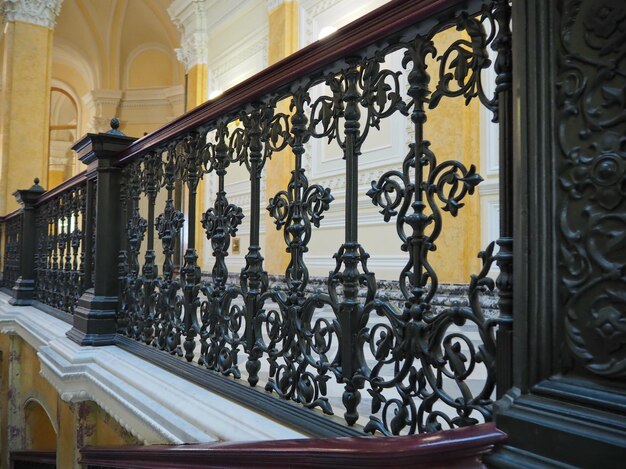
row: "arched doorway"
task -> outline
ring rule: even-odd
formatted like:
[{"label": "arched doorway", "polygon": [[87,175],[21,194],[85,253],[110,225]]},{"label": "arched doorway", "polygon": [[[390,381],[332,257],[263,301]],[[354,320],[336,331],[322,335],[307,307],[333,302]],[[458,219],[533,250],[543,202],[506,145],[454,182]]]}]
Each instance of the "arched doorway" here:
[{"label": "arched doorway", "polygon": [[48,189],[54,188],[72,175],[73,155],[71,148],[72,144],[77,140],[78,120],[78,107],[76,101],[69,92],[59,87],[51,87],[50,116],[49,149]]}]

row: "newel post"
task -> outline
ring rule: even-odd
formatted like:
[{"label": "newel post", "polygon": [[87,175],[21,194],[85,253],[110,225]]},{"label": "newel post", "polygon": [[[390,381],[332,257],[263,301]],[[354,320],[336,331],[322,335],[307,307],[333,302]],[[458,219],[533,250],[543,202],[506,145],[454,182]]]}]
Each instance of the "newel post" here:
[{"label": "newel post", "polygon": [[90,273],[90,285],[78,301],[73,317],[73,328],[66,334],[70,339],[81,345],[113,345],[116,329],[116,310],[118,302],[118,289],[117,260],[120,247],[120,239],[119,230],[125,229],[120,223],[120,185],[121,169],[116,166],[117,154],[137,139],[126,136],[117,130],[119,123],[116,118],[111,121],[112,130],[106,133],[87,134],[71,148],[77,153],[81,162],[87,165],[87,200],[92,202],[87,207],[93,207],[86,216],[91,222],[95,215],[95,222],[86,223],[86,237],[91,248],[88,257],[94,256],[93,269]]},{"label": "newel post", "polygon": [[12,297],[9,301],[10,305],[23,306],[29,305],[33,302],[35,287],[36,215],[36,210],[35,205],[39,198],[46,190],[39,185],[39,179],[35,179],[34,184],[30,189],[24,190],[18,190],[13,194],[22,207],[22,223],[20,237],[21,237],[19,259],[19,276],[12,289]]}]

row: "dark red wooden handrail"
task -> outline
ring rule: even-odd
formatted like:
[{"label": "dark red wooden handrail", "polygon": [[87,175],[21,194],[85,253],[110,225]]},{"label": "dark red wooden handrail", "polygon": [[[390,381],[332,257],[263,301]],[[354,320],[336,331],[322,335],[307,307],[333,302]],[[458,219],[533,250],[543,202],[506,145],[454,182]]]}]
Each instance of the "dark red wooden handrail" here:
[{"label": "dark red wooden handrail", "polygon": [[11,451],[10,454],[10,462],[22,462],[37,463],[43,465],[56,465],[56,451]]},{"label": "dark red wooden handrail", "polygon": [[455,6],[473,4],[479,5],[480,1],[468,0],[394,0],[347,25],[323,40],[315,42],[267,68],[248,79],[234,86],[215,99],[201,105],[137,141],[120,153],[120,164],[126,164],[135,157],[160,146],[172,139],[202,125],[255,100],[340,59],[355,53],[359,50],[417,23],[422,22]]},{"label": "dark red wooden handrail", "polygon": [[86,171],[84,171],[68,179],[54,188],[50,190],[45,192],[37,201],[36,206],[40,206],[56,196],[63,193],[68,191],[79,185],[83,184],[86,180]]},{"label": "dark red wooden handrail", "polygon": [[21,207],[1,217],[0,218],[0,223],[2,223],[6,222],[20,214],[22,210]]},{"label": "dark red wooden handrail", "polygon": [[116,448],[102,448],[86,447],[81,450],[81,464],[121,468],[177,468],[181,469],[204,468],[359,468],[477,468],[484,467],[481,456],[506,439],[506,435],[490,423],[475,426],[429,434],[383,438],[367,437],[349,437],[345,438],[284,440],[244,443],[235,442],[199,445],[170,445],[132,446]]}]

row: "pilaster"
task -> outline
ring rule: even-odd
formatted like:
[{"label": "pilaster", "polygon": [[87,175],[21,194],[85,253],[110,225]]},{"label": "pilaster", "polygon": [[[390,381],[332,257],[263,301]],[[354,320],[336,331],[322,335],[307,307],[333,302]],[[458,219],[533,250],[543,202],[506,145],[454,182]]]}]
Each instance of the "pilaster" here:
[{"label": "pilaster", "polygon": [[49,107],[50,103],[52,38],[55,19],[60,11],[62,0],[5,0],[0,5],[4,20],[3,62],[0,80],[3,84],[1,99],[1,140],[0,153],[1,157],[0,180],[0,213],[5,213],[17,207],[10,194],[20,187],[27,187],[32,179],[33,175],[40,175],[43,186],[48,186]]},{"label": "pilaster", "polygon": [[[298,1],[267,0],[269,32],[270,38],[268,56],[269,65],[273,64],[295,52],[298,48]],[[289,147],[266,161],[265,177],[266,193],[267,197],[271,197],[288,187],[295,161],[293,153]],[[266,226],[265,231],[265,252],[272,255],[266,255],[265,268],[269,274],[283,275],[291,257],[287,253],[283,234],[275,228],[272,217],[264,217]],[[281,113],[291,114],[288,100],[278,104],[276,112]],[[305,159],[312,156],[304,154]]]},{"label": "pilaster", "polygon": [[623,60],[626,13],[622,5],[610,0],[552,0],[540,2],[513,2],[513,167],[514,177],[513,224],[513,386],[497,403],[495,413],[497,426],[508,434],[508,440],[488,461],[493,467],[623,467],[626,450],[626,252],[624,248],[626,204],[623,188],[626,174],[624,89],[626,85]]}]

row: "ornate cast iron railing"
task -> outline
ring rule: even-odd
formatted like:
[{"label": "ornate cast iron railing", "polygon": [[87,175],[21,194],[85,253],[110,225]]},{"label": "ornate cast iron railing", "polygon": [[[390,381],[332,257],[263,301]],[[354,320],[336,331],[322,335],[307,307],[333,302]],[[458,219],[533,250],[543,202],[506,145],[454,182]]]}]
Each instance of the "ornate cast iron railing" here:
[{"label": "ornate cast iron railing", "polygon": [[[325,414],[343,413],[345,423],[363,426],[364,432],[390,435],[430,432],[449,427],[461,427],[491,420],[496,377],[499,391],[510,387],[512,315],[511,142],[511,94],[510,15],[508,0],[428,0],[392,2],[341,30],[324,42],[313,44],[137,142],[117,132],[117,120],[108,134],[89,134],[74,146],[88,170],[45,194],[40,186],[16,193],[23,209],[4,218],[4,287],[13,288],[14,304],[32,304],[32,299],[74,315],[70,338],[84,345],[130,344],[159,357],[160,364],[184,368],[185,376],[219,377],[221,389],[234,390],[230,377]],[[479,255],[483,268],[469,279],[468,302],[433,308],[439,285],[437,267],[430,254],[454,218],[443,219],[443,211],[455,217],[482,180],[475,167],[450,159],[428,141],[439,136],[425,124],[430,113],[448,100],[479,101],[500,125],[500,236],[496,253],[493,242]],[[308,162],[314,157],[314,141],[324,141],[341,151],[345,168],[345,240],[332,248],[335,265],[322,289],[311,285],[306,257],[315,229],[321,227],[338,191],[309,181]],[[378,290],[375,273],[367,266],[370,255],[359,237],[359,197],[367,197],[379,209],[381,223],[395,222],[398,249],[407,257],[398,277],[401,303]],[[363,144],[391,118],[404,120],[410,129],[405,159],[395,170],[381,170],[365,191],[359,187],[359,167]],[[282,234],[289,259],[282,288],[270,287],[261,247],[261,223],[265,213]],[[275,194],[263,195],[262,179],[269,158],[286,159],[292,169],[290,182]],[[244,224],[250,235],[244,267],[234,283],[227,262],[231,240]],[[236,165],[244,167],[249,179],[249,211],[229,200],[226,182]],[[498,265],[499,318],[487,316],[481,306],[481,294],[496,289],[488,274],[494,262]],[[203,278],[197,250],[202,235],[211,243],[213,262],[210,279]],[[490,48],[496,52],[494,94],[488,95],[485,80]],[[210,206],[199,214],[201,187],[209,190],[208,177],[215,183]],[[444,47],[438,39],[443,32],[456,30],[456,37]],[[390,66],[399,54],[401,66]],[[169,354],[198,366],[183,364]],[[183,187],[183,204],[177,197]]]},{"label": "ornate cast iron railing", "polygon": [[19,276],[20,247],[23,215],[20,211],[16,211],[4,217],[3,222],[4,249],[3,258],[3,271],[2,286],[11,289]]},{"label": "ornate cast iron railing", "polygon": [[85,268],[86,264],[85,237],[87,230],[86,208],[87,204],[87,186],[85,174],[83,172],[75,178],[42,196],[37,203],[36,223],[37,227],[35,250],[35,266],[36,280],[35,299],[44,304],[69,313],[73,313],[78,300],[86,288]]},{"label": "ornate cast iron railing", "polygon": [[[510,331],[510,235],[506,222],[497,256],[492,242],[480,255],[484,268],[469,280],[469,306],[454,306],[436,314],[430,308],[438,287],[437,270],[428,257],[444,227],[442,210],[456,216],[481,181],[474,165],[467,166],[432,151],[425,123],[430,111],[448,99],[479,100],[501,123],[501,140],[510,141],[510,40],[508,0],[488,2],[424,2],[424,21],[413,25],[387,20],[387,26],[349,50],[349,32],[337,47],[350,55],[324,59],[307,50],[290,61],[296,67],[309,54],[309,64],[272,82],[272,69],[257,78],[264,83],[251,91],[243,85],[215,103],[132,145],[119,161],[123,172],[122,204],[125,233],[119,258],[120,297],[118,332],[221,374],[246,379],[251,387],[264,380],[264,390],[331,415],[343,404],[345,420],[350,426],[363,421],[365,432],[389,434],[428,432],[490,420],[495,379],[496,327]],[[406,266],[398,275],[404,302],[401,306],[377,293],[375,275],[367,266],[369,255],[359,239],[358,186],[359,157],[365,140],[384,120],[400,113],[410,121],[413,138],[401,167],[378,176],[367,193],[385,222],[395,221],[400,251],[406,252]],[[336,247],[334,269],[328,276],[326,289],[310,292],[306,289],[309,277],[305,254],[314,231],[333,202],[332,188],[309,183],[304,163],[309,141],[322,138],[342,149],[346,172],[345,241]],[[289,291],[269,289],[262,250],[260,244],[262,205],[282,232],[290,261],[284,275]],[[261,201],[261,179],[267,160],[271,158],[289,158],[293,172],[287,188]],[[245,217],[250,227],[250,241],[238,284],[229,283],[227,258],[230,243]],[[244,165],[249,175],[251,203],[249,213],[229,201],[225,181],[233,165]],[[495,288],[487,273],[496,259],[503,276],[498,282],[502,305],[500,320],[485,318],[478,300],[482,291]],[[203,281],[196,248],[202,235],[211,243],[214,261],[210,281]],[[213,206],[197,217],[199,184],[212,173],[217,180],[217,191],[211,195]],[[496,50],[496,94],[485,94],[484,72],[490,65],[488,47]],[[459,38],[443,51],[434,45],[438,34],[451,28],[459,30]],[[185,213],[173,202],[176,182],[185,185]],[[401,70],[390,69],[384,60],[398,50],[403,56]],[[471,324],[479,333],[478,347],[458,327]],[[340,385],[341,403],[331,403],[329,388]],[[479,384],[467,385],[478,367],[485,369]],[[186,247],[180,263],[175,263],[176,244]],[[359,288],[367,289],[365,301],[359,300]],[[289,103],[289,112],[282,112],[279,103]],[[503,154],[502,166],[507,167],[509,154]]]}]

